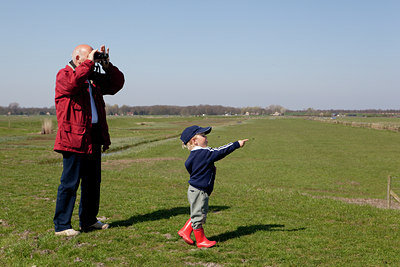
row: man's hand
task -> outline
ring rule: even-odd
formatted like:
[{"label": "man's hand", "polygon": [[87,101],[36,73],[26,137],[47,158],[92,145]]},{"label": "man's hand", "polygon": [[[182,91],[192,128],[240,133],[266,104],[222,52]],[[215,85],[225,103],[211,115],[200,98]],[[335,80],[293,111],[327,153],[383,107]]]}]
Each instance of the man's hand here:
[{"label": "man's hand", "polygon": [[95,62],[94,58],[94,54],[99,51],[97,49],[93,49],[89,54],[87,58],[88,59],[94,62]]},{"label": "man's hand", "polygon": [[102,148],[103,152],[104,152],[109,149],[109,145],[103,145],[103,150]]},{"label": "man's hand", "polygon": [[109,48],[107,48],[107,52],[106,53],[105,45],[102,45],[100,48],[100,52],[108,55],[108,58],[104,60],[100,60],[102,61],[100,62],[104,70],[106,70],[109,66],[110,61],[109,56]]}]

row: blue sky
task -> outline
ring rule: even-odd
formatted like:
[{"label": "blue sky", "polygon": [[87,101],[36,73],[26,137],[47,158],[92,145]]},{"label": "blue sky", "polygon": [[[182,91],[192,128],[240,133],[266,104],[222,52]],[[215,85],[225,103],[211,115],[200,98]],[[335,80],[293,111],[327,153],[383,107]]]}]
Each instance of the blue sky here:
[{"label": "blue sky", "polygon": [[273,104],[281,105],[289,109],[371,109],[400,109],[400,15],[400,1],[396,0],[229,0],[210,0],[74,1],[14,1],[1,1],[0,27],[2,62],[0,66],[1,90],[0,106],[7,106],[14,101],[23,107],[49,107],[54,105],[55,76],[58,70],[66,65],[71,58],[71,53],[76,44],[87,43],[97,48],[104,44],[110,48],[110,59],[125,75],[126,80],[125,87],[116,96],[105,96],[105,103],[123,105],[196,105],[205,104],[241,107],[252,106],[266,107]]}]

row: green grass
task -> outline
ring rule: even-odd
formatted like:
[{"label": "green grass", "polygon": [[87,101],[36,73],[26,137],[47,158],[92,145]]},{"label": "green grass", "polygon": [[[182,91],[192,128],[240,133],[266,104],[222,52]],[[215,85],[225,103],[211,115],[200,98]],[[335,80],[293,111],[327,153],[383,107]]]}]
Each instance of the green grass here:
[{"label": "green grass", "polygon": [[364,122],[365,123],[375,123],[392,124],[399,125],[400,123],[400,118],[398,117],[338,117],[337,120],[344,121]]},{"label": "green grass", "polygon": [[[109,117],[112,148],[103,158],[102,194],[99,217],[112,225],[108,230],[85,233],[73,238],[55,237],[52,220],[54,213],[56,193],[62,169],[61,156],[52,151],[55,135],[40,135],[42,117],[4,117],[0,121],[0,266],[47,266],[66,265],[89,266],[143,265],[148,266],[165,265],[180,266],[188,265],[203,266],[314,266],[397,266],[400,261],[399,211],[382,209],[367,205],[356,205],[332,199],[338,197],[385,200],[387,175],[399,176],[400,156],[400,133],[325,123],[298,118],[190,117]],[[214,127],[208,139],[211,147],[244,138],[250,139],[246,146],[216,164],[218,170],[215,189],[210,198],[210,209],[205,230],[209,239],[218,241],[218,246],[210,249],[200,249],[186,244],[176,233],[190,216],[186,193],[188,176],[184,167],[188,151],[181,148],[179,136],[183,128],[193,124]],[[73,217],[73,227],[78,229],[77,202]]]}]

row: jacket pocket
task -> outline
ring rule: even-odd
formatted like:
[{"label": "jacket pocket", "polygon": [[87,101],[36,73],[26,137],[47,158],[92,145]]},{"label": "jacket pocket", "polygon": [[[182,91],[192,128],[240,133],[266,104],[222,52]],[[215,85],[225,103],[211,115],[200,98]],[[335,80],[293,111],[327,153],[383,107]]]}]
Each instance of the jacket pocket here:
[{"label": "jacket pocket", "polygon": [[84,143],[86,132],[86,128],[83,126],[78,125],[66,124],[61,132],[62,136],[61,137],[61,142],[67,147],[75,149],[82,149],[84,145]]}]

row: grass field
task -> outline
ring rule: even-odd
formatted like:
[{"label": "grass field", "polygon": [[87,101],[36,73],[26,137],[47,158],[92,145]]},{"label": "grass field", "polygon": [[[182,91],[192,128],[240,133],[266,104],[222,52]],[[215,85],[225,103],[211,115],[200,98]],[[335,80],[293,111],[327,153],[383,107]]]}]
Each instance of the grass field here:
[{"label": "grass field", "polygon": [[[398,210],[378,208],[367,203],[385,203],[387,175],[400,176],[400,133],[319,122],[301,118],[189,117],[111,117],[109,121],[112,143],[110,151],[103,156],[102,194],[99,217],[112,226],[107,230],[85,233],[73,238],[55,237],[52,219],[54,214],[56,194],[62,169],[62,157],[52,150],[56,134],[40,135],[43,117],[4,117],[0,121],[0,266],[114,266],[118,265],[141,266],[327,266],[398,266],[400,262],[400,236],[399,232],[400,214]],[[188,245],[176,234],[190,216],[186,193],[188,176],[183,165],[189,151],[182,149],[178,138],[183,128],[193,124],[214,127],[209,139],[209,146],[219,146],[231,141],[246,138],[250,139],[246,146],[216,164],[218,172],[214,191],[210,198],[210,212],[204,228],[209,239],[218,241],[216,248],[203,249]],[[78,230],[78,200],[73,217],[73,227]],[[365,205],[350,204],[351,200],[361,200]],[[55,117],[51,117],[55,126]]]}]

